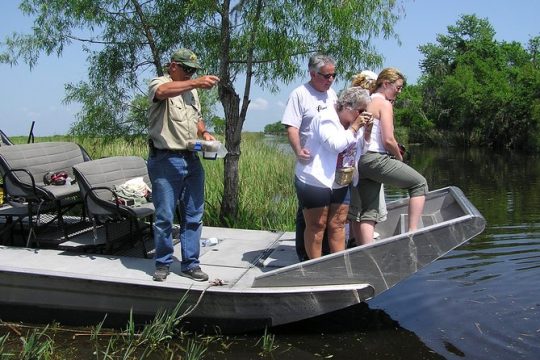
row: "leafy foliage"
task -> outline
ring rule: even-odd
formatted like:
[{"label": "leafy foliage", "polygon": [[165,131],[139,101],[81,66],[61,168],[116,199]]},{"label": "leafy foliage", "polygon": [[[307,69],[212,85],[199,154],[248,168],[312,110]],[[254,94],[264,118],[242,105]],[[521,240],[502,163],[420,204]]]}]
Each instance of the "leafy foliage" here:
[{"label": "leafy foliage", "polygon": [[[404,92],[399,102],[405,107],[401,110],[396,111],[396,116],[403,125],[410,126],[412,140],[416,141],[461,143],[465,145],[480,145],[503,149],[520,149],[532,151],[539,151],[540,128],[537,109],[539,105],[540,77],[538,62],[539,37],[531,39],[527,50],[518,42],[499,42],[494,39],[495,31],[486,19],[480,19],[473,15],[464,15],[458,21],[456,25],[448,27],[448,34],[437,36],[437,44],[420,45],[420,51],[425,55],[420,65],[423,70],[423,75],[418,85]],[[445,140],[434,136],[433,128],[448,135]]]},{"label": "leafy foliage", "polygon": [[288,83],[306,71],[306,59],[315,52],[329,53],[339,60],[339,72],[347,76],[361,67],[381,65],[382,57],[375,50],[371,41],[376,36],[395,37],[393,26],[400,10],[395,0],[371,0],[367,1],[345,0],[336,1],[304,0],[299,1],[283,0],[272,1],[186,0],[22,0],[20,8],[24,13],[35,18],[32,35],[15,34],[5,41],[1,61],[14,64],[21,59],[32,67],[36,65],[40,53],[60,55],[65,47],[76,41],[83,43],[88,54],[88,80],[66,86],[66,101],[80,102],[83,106],[72,133],[114,137],[142,132],[144,96],[147,87],[143,85],[144,79],[163,74],[163,65],[172,51],[179,47],[191,48],[201,57],[206,72],[217,74],[221,80],[218,86],[218,95],[225,114],[225,140],[228,152],[225,162],[223,213],[233,217],[237,215],[239,187],[238,169],[242,128],[249,108],[251,87],[254,82],[264,88],[277,92],[280,82]]}]

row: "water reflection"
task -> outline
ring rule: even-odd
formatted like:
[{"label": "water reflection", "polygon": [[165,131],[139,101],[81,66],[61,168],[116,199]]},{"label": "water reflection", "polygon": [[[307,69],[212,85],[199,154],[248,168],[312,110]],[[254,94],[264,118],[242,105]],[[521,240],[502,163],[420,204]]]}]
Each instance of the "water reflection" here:
[{"label": "water reflection", "polygon": [[[377,316],[356,314],[353,308],[348,315],[358,327],[344,325],[339,321],[329,318],[317,326],[304,321],[288,332],[279,332],[279,342],[291,342],[293,348],[309,348],[311,354],[321,353],[326,349],[340,349],[347,343],[351,351],[336,352],[336,358],[360,358],[364,356],[350,357],[358,352],[368,358],[427,358],[438,355],[448,359],[536,359],[540,353],[540,192],[540,163],[537,156],[529,156],[512,152],[499,154],[480,149],[438,149],[409,146],[411,153],[409,163],[425,176],[431,189],[454,185],[459,187],[484,216],[488,222],[484,233],[367,303],[372,311],[381,310],[390,321],[379,323],[383,330],[373,326],[362,327],[362,317]],[[388,202],[406,196],[403,191],[386,188]],[[412,339],[412,348],[404,349],[402,343],[409,335]],[[378,355],[369,356],[367,349]],[[362,345],[355,343],[360,338]]]},{"label": "water reflection", "polygon": [[[279,337],[280,341],[294,344],[293,350],[303,349],[312,357],[301,357],[301,359],[312,359],[314,354],[319,354],[322,358],[331,356],[337,359],[360,359],[364,358],[379,359],[410,359],[410,354],[415,353],[415,359],[442,359],[442,357],[431,350],[412,332],[403,328],[383,310],[370,309],[367,304],[362,304],[298,323],[273,329]],[[292,359],[295,352],[293,351],[290,357],[284,357]]]},{"label": "water reflection", "polygon": [[537,280],[540,275],[540,184],[539,180],[540,167],[535,157],[514,154],[496,155],[480,150],[462,151],[418,148],[413,157],[413,166],[423,172],[432,188],[453,184],[459,186],[485,217],[488,225],[484,233],[385,293],[369,302],[370,306],[385,310],[404,327],[416,333],[429,347],[447,358],[496,359],[535,358],[540,350],[540,287]]},{"label": "water reflection", "polygon": [[[275,335],[277,348],[272,354],[272,359],[279,359],[310,360],[315,358],[328,359],[390,359],[411,359],[411,353],[414,359],[436,360],[444,358],[426,346],[416,334],[402,327],[385,312],[377,309],[370,309],[368,305],[364,303],[352,307],[300,322],[273,328],[270,332]],[[210,351],[210,359],[226,359],[228,354],[234,354],[230,359],[252,359],[259,358],[259,348],[252,345],[254,341],[260,334],[245,335],[253,340],[234,342],[227,354],[215,355],[215,351]]]}]

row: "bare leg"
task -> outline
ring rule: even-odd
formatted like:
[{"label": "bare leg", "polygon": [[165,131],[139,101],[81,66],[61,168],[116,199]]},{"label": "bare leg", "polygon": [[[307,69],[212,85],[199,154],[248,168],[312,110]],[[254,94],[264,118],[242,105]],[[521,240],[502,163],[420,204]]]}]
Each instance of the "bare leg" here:
[{"label": "bare leg", "polygon": [[363,245],[372,243],[374,240],[373,238],[374,234],[374,230],[376,222],[374,221],[361,221],[360,224],[360,231],[361,235],[360,237],[360,241],[359,243],[357,238],[357,244],[359,245]]},{"label": "bare leg", "polygon": [[368,236],[368,238],[364,238],[362,234],[362,222],[352,221],[351,221],[349,226],[353,235],[355,240],[355,244],[358,246],[365,245],[373,242],[373,240],[374,228],[370,235],[366,235]]},{"label": "bare leg", "polygon": [[330,209],[328,220],[328,241],[331,253],[332,253],[344,250],[346,246],[345,231],[345,225],[349,206],[346,204],[331,204]]},{"label": "bare leg", "polygon": [[413,231],[417,230],[420,218],[423,211],[425,200],[425,196],[414,197],[410,198],[409,203],[409,210],[408,208],[409,216],[409,231]]},{"label": "bare leg", "polygon": [[352,220],[349,223],[349,227],[351,236],[355,239],[355,243],[356,245],[360,245],[361,239],[361,233],[360,226],[360,222],[359,222]]},{"label": "bare leg", "polygon": [[328,215],[328,207],[323,207],[321,208],[303,209],[306,226],[304,233],[304,242],[307,255],[311,259],[320,257],[322,252],[322,243],[326,226],[326,223]]}]

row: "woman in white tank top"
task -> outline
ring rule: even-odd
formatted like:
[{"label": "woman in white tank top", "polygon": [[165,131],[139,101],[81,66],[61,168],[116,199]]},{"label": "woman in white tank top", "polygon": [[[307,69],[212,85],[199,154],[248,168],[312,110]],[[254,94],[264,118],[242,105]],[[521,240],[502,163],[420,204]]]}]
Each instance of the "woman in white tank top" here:
[{"label": "woman in white tank top", "polygon": [[405,77],[396,68],[386,68],[378,75],[372,95],[372,100],[367,109],[373,116],[373,126],[370,139],[366,146],[366,151],[360,158],[358,165],[359,176],[358,189],[362,204],[360,220],[361,244],[372,243],[375,226],[379,217],[378,211],[379,207],[379,194],[382,183],[408,190],[410,198],[408,211],[409,215],[408,230],[412,231],[416,230],[424,207],[425,195],[428,191],[426,179],[415,170],[403,162],[403,157],[394,135],[393,103],[405,84]]}]

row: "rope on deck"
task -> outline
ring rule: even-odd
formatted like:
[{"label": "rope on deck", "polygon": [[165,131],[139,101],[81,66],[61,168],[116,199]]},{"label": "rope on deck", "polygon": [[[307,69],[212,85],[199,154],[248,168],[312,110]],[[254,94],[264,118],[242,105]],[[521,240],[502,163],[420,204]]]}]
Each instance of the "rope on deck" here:
[{"label": "rope on deck", "polygon": [[217,286],[223,286],[227,284],[228,283],[218,278],[215,279],[210,281],[209,281],[208,285],[204,288],[198,298],[196,303],[192,306],[187,308],[185,312],[179,317],[179,321],[186,317],[190,315],[196,309],[200,303],[205,293],[210,287]]}]

